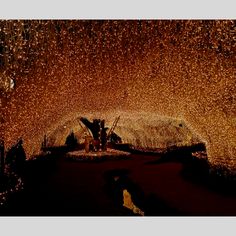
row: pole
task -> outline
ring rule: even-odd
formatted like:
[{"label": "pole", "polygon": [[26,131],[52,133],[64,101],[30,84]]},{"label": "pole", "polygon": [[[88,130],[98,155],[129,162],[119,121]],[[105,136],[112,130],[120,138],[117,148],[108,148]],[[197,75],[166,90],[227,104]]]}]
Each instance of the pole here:
[{"label": "pole", "polygon": [[116,127],[117,124],[120,118],[120,117],[121,116],[117,117],[113,123],[112,127],[111,128],[108,133],[107,138],[109,138],[109,137],[112,133]]}]

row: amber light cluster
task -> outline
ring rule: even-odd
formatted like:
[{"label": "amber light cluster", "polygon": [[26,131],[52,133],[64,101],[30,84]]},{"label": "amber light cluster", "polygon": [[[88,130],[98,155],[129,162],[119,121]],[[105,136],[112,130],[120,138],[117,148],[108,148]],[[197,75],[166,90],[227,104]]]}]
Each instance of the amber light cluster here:
[{"label": "amber light cluster", "polygon": [[22,136],[28,156],[38,152],[44,134],[52,132],[56,125],[62,123],[68,118],[73,119],[81,113],[88,114],[107,112],[112,115],[120,110],[131,114],[135,112],[146,112],[151,115],[150,120],[155,114],[183,119],[188,126],[206,142],[208,155],[213,165],[223,165],[236,170],[236,107],[235,99],[236,93],[235,62],[236,32],[235,21],[208,20],[200,21],[159,20],[149,21],[111,21],[107,20],[85,21],[79,20],[61,21],[53,20],[41,21],[29,20],[11,21],[5,20],[0,22],[0,82],[1,100],[0,106],[1,112],[0,121],[1,135],[4,139],[7,147],[11,146],[18,138]]}]

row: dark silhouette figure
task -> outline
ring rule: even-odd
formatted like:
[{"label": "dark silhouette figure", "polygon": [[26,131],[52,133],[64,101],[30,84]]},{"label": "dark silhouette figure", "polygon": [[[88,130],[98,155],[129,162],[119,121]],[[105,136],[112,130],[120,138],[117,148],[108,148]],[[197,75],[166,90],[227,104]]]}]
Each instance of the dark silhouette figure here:
[{"label": "dark silhouette figure", "polygon": [[12,146],[10,150],[7,152],[6,157],[6,162],[14,172],[18,173],[22,173],[25,164],[26,156],[23,146],[23,142],[22,137],[16,144]]},{"label": "dark silhouette figure", "polygon": [[86,118],[85,117],[81,117],[80,119],[83,124],[91,131],[94,139],[93,141],[94,145],[94,149],[95,151],[100,150],[105,151],[107,146],[107,142],[108,140],[112,143],[116,144],[117,143],[121,143],[122,141],[120,137],[116,134],[113,132],[112,132],[109,134],[107,134],[108,127],[105,127],[105,120],[95,119],[91,122]]},{"label": "dark silhouette figure", "polygon": [[18,170],[22,170],[25,163],[26,157],[25,151],[23,147],[23,141],[21,138],[17,144],[16,151],[16,166]]},{"label": "dark silhouette figure", "polygon": [[87,118],[83,117],[80,118],[80,119],[83,124],[86,125],[86,126],[92,133],[94,141],[93,139],[93,141],[94,151],[98,151],[100,149],[101,139],[100,141],[101,131],[101,120],[99,119],[93,119],[93,122],[90,122]]},{"label": "dark silhouette figure", "polygon": [[92,133],[94,140],[99,140],[100,125],[101,123],[100,119],[93,119],[93,122],[90,122],[87,118],[83,117],[80,118],[81,121]]},{"label": "dark silhouette figure", "polygon": [[67,136],[65,144],[70,148],[75,148],[77,145],[78,144],[77,139],[75,136],[73,131],[71,131],[71,133]]}]

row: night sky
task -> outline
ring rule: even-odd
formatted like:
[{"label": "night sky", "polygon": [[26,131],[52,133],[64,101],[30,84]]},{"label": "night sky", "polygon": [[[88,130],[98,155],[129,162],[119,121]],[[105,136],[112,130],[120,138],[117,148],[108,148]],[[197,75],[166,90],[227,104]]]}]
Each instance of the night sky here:
[{"label": "night sky", "polygon": [[[105,20],[87,21],[78,20],[66,21],[37,21],[33,20],[7,21],[0,21],[0,52],[1,132],[7,147],[15,143],[18,138],[23,137],[24,145],[28,156],[39,151],[43,135],[52,132],[60,125],[81,115],[105,114],[112,119],[115,115],[126,112],[135,118],[137,113],[149,114],[150,120],[159,115],[181,119],[207,144],[208,157],[212,165],[224,165],[236,171],[236,50],[236,22],[228,20],[224,21],[215,20],[191,21],[168,20],[140,21],[112,21]],[[10,82],[15,84],[10,87]]]}]

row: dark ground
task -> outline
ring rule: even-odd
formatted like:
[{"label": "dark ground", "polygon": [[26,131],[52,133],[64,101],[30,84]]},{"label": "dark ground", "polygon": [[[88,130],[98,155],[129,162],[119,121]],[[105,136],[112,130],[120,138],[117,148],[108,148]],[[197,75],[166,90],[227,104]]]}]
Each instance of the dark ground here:
[{"label": "dark ground", "polygon": [[[47,157],[42,157],[26,163],[23,179],[25,183],[24,191],[11,195],[6,205],[0,208],[0,215],[5,216],[135,216],[132,212],[122,206],[123,202],[122,190],[126,189],[131,193],[134,204],[144,211],[146,216],[236,216],[236,194],[229,193],[221,188],[216,188],[217,183],[209,185],[205,166],[194,162],[180,156],[163,157],[156,155],[132,155],[128,158],[124,158],[119,160],[106,160],[94,162],[78,162],[67,160],[63,154],[54,154]],[[120,177],[116,182],[113,177]]]}]

